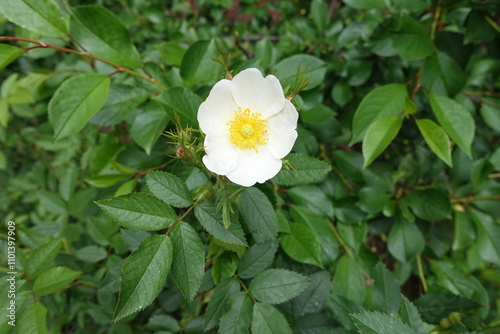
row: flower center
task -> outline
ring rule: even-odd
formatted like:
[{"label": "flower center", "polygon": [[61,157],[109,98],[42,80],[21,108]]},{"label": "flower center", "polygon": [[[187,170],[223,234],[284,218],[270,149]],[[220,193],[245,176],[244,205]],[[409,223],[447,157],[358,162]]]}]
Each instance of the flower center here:
[{"label": "flower center", "polygon": [[230,141],[241,149],[253,149],[261,145],[265,145],[268,140],[269,139],[264,137],[267,132],[267,120],[263,120],[260,113],[252,113],[250,109],[243,110],[239,107],[233,119],[228,123],[230,136]]}]

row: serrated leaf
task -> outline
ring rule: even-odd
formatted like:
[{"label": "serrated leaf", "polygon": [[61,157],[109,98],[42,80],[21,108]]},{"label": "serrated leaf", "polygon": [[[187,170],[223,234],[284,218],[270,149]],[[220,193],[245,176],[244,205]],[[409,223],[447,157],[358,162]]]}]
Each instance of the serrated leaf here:
[{"label": "serrated leaf", "polygon": [[232,296],[240,291],[240,286],[237,280],[233,278],[225,280],[218,284],[214,290],[213,294],[208,305],[205,318],[205,332],[217,325],[222,315],[225,311],[229,300]]},{"label": "serrated leaf", "polygon": [[378,310],[385,312],[392,316],[395,316],[400,307],[400,292],[398,283],[390,271],[386,269],[380,261],[375,267],[373,274],[374,284],[372,290],[373,301]]},{"label": "serrated leaf", "polygon": [[25,268],[31,280],[36,279],[42,272],[44,270],[49,266],[56,257],[58,252],[62,245],[62,241],[59,239],[55,241],[50,241],[34,250],[30,257],[29,256],[28,262]]},{"label": "serrated leaf", "polygon": [[424,321],[436,324],[443,318],[448,316],[451,312],[464,312],[475,309],[479,306],[476,302],[462,296],[446,293],[428,293],[421,296],[415,301],[415,305],[420,313]]},{"label": "serrated leaf", "polygon": [[302,275],[295,272],[283,269],[268,269],[255,277],[251,282],[248,288],[255,299],[272,304],[279,304],[293,298],[302,292],[310,283],[310,279]]},{"label": "serrated leaf", "polygon": [[389,251],[393,257],[402,262],[407,262],[412,260],[425,249],[424,237],[421,232],[415,224],[402,219],[397,219],[391,228],[387,242]]},{"label": "serrated leaf", "polygon": [[174,175],[167,172],[153,171],[146,176],[146,181],[150,190],[155,196],[172,206],[182,208],[190,206],[193,200],[191,194],[184,181]]},{"label": "serrated leaf", "polygon": [[56,37],[65,37],[68,33],[66,20],[62,15],[57,2],[53,0],[18,0],[14,1],[0,1],[0,12],[10,21],[17,25],[26,29],[40,34],[45,36]]},{"label": "serrated leaf", "polygon": [[321,248],[315,234],[307,225],[296,223],[290,223],[290,233],[281,235],[280,240],[280,244],[285,253],[293,259],[299,262],[314,265],[323,269],[323,265],[321,262]]},{"label": "serrated leaf", "polygon": [[449,194],[437,189],[432,188],[430,189],[418,190],[411,193],[408,198],[409,204],[416,216],[429,221],[437,221],[451,218],[451,214],[452,208],[450,202]]},{"label": "serrated leaf", "polygon": [[26,308],[24,312],[20,316],[18,322],[17,333],[30,334],[48,334],[49,332],[47,329],[46,318],[47,310],[45,306],[40,302],[36,302]]},{"label": "serrated leaf", "polygon": [[376,121],[367,129],[366,134],[363,139],[363,143],[362,148],[364,160],[363,168],[366,168],[376,158],[383,152],[396,136],[400,129],[403,121],[402,117],[391,115],[380,118]]},{"label": "serrated leaf", "polygon": [[187,88],[181,87],[173,87],[154,98],[164,109],[172,120],[175,113],[180,116],[180,122],[183,127],[197,127],[198,123],[197,116],[198,108],[203,101],[200,97]]},{"label": "serrated leaf", "polygon": [[339,260],[335,268],[335,272],[333,277],[332,290],[333,293],[359,304],[363,304],[366,294],[366,287],[365,280],[362,274],[362,270],[360,266],[356,261],[356,260],[344,254]]},{"label": "serrated leaf", "polygon": [[276,214],[271,203],[264,193],[257,188],[251,187],[244,190],[241,195],[241,201],[240,210],[243,217],[256,242],[262,242],[276,239],[278,230]]},{"label": "serrated leaf", "polygon": [[68,268],[64,267],[55,267],[47,270],[38,276],[34,283],[33,287],[34,295],[38,297],[47,295],[55,292],[62,289],[68,285],[82,274],[82,272],[72,270]]},{"label": "serrated leaf", "polygon": [[103,200],[95,202],[105,213],[119,224],[127,228],[144,231],[154,231],[166,228],[176,221],[177,216],[174,210],[159,199],[155,197],[141,193],[133,193],[107,200]]},{"label": "serrated leaf", "polygon": [[250,298],[246,292],[238,292],[229,298],[226,312],[220,317],[220,324],[219,333],[224,334],[237,334],[248,333],[248,328],[250,327],[252,319],[252,309],[253,305]]},{"label": "serrated leaf", "polygon": [[430,94],[429,97],[432,109],[442,127],[443,127],[454,142],[472,159],[471,145],[474,139],[475,129],[475,123],[471,114],[459,103],[447,97],[434,94]]},{"label": "serrated leaf", "polygon": [[195,230],[188,224],[184,223],[180,223],[172,229],[170,236],[173,244],[173,259],[171,271],[175,282],[177,286],[184,296],[187,301],[191,301],[194,296],[197,292],[201,284],[204,273],[205,259],[205,252],[202,244]]},{"label": "serrated leaf", "polygon": [[324,307],[326,305],[331,288],[331,278],[328,272],[324,271],[319,271],[309,276],[311,283],[292,301],[292,307],[294,315],[298,316],[302,316],[306,314],[319,313]]},{"label": "serrated leaf", "polygon": [[341,296],[334,293],[330,293],[328,301],[328,308],[343,327],[354,332],[356,328],[354,324],[353,320],[350,315],[364,311],[364,309],[361,305]]},{"label": "serrated leaf", "polygon": [[361,333],[366,334],[417,334],[413,329],[400,320],[393,317],[389,315],[378,312],[363,311],[365,312],[351,315],[353,319],[356,326]]},{"label": "serrated leaf", "polygon": [[452,167],[451,152],[451,146],[450,141],[447,134],[441,127],[431,120],[427,119],[420,119],[416,121],[416,122],[421,134],[428,145],[435,154],[449,166]]},{"label": "serrated leaf", "polygon": [[327,163],[308,156],[297,154],[289,154],[283,159],[288,161],[292,169],[290,170],[283,169],[274,177],[271,180],[275,183],[287,186],[291,186],[303,184],[307,184],[321,181],[324,177],[331,169]]},{"label": "serrated leaf", "polygon": [[408,325],[419,334],[425,334],[423,322],[417,309],[405,296],[401,295],[402,300],[403,302],[401,310],[401,320]]},{"label": "serrated leaf", "polygon": [[242,278],[251,278],[262,272],[270,266],[274,258],[275,254],[277,250],[278,243],[275,241],[269,241],[264,243],[257,243],[253,245],[247,250],[245,254],[241,259],[238,268],[238,276]]},{"label": "serrated leaf", "polygon": [[352,125],[352,136],[349,145],[352,145],[363,140],[367,130],[374,122],[383,117],[391,115],[396,116],[403,112],[405,105],[405,101],[408,96],[406,88],[404,85],[396,84],[389,84],[377,88],[369,92],[362,100],[355,112]]},{"label": "serrated leaf", "polygon": [[261,302],[254,303],[253,310],[252,322],[251,327],[252,333],[267,334],[291,334],[292,331],[288,323],[282,313],[275,308],[271,305],[267,303]]},{"label": "serrated leaf", "polygon": [[195,216],[205,229],[216,238],[226,243],[243,246],[247,246],[243,230],[239,224],[235,221],[233,221],[228,229],[223,226],[221,213],[216,211],[216,206],[209,204],[200,204],[194,207]]},{"label": "serrated leaf", "polygon": [[138,68],[141,64],[141,58],[137,50],[133,44],[128,30],[119,18],[109,10],[99,5],[84,5],[72,7],[71,11],[70,30],[71,35],[75,39],[89,52],[97,56],[122,66],[133,68]]},{"label": "serrated leaf", "polygon": [[51,99],[48,108],[49,120],[54,129],[54,141],[66,137],[79,132],[87,123],[99,110],[106,100],[111,79],[107,76],[95,73],[87,73],[72,77],[63,82]]},{"label": "serrated leaf", "polygon": [[25,50],[17,47],[5,44],[0,44],[0,70],[4,68],[8,65],[13,61],[22,55],[25,51]]},{"label": "serrated leaf", "polygon": [[173,247],[170,238],[164,235],[153,235],[142,242],[138,249],[125,259],[121,273],[121,280],[119,297],[113,317],[113,323],[135,312],[143,309],[151,303],[157,296],[163,286],[172,263]]}]

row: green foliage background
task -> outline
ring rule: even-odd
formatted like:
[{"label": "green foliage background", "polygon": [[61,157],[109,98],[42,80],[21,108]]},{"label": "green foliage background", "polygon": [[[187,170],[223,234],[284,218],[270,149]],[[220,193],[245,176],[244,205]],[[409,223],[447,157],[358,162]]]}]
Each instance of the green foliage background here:
[{"label": "green foliage background", "polygon": [[[371,333],[500,333],[500,239],[500,2],[496,0],[306,0],[287,1],[255,0],[143,1],[16,0],[0,2],[0,196],[1,228],[0,333],[151,333]],[[280,174],[267,182],[247,189],[216,178],[200,165],[202,135],[198,130],[196,111],[214,84],[224,76],[251,67],[276,75],[299,110],[299,137]],[[16,327],[11,326],[5,310],[9,306],[7,272],[16,270]],[[8,266],[7,247],[15,238],[16,268]]]}]

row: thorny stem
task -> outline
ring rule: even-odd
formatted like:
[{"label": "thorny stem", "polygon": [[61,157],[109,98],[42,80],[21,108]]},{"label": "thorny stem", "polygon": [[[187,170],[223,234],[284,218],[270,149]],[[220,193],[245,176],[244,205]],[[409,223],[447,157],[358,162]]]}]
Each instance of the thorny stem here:
[{"label": "thorny stem", "polygon": [[[20,41],[32,43],[38,45],[38,48],[50,48],[61,51],[75,54],[102,62],[118,69],[119,72],[124,72],[150,82],[158,87],[163,90],[167,90],[167,88],[159,83],[153,78],[148,78],[148,77],[129,69],[107,60],[94,55],[88,52],[83,52],[67,48],[45,43],[40,41],[16,37],[0,36],[0,42],[9,40],[12,41]],[[29,48],[24,50],[29,50],[33,48]]]}]

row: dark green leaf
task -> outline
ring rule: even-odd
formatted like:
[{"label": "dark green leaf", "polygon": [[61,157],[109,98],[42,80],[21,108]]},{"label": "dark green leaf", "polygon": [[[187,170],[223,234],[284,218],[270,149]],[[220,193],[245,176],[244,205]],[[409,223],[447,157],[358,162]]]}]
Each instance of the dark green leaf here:
[{"label": "dark green leaf", "polygon": [[206,230],[216,238],[223,242],[236,245],[247,246],[247,245],[243,231],[241,227],[237,222],[233,221],[228,230],[223,226],[221,213],[216,212],[216,206],[209,204],[200,204],[194,207],[195,214],[198,220]]},{"label": "dark green leaf", "polygon": [[215,258],[215,261],[211,272],[213,280],[215,284],[219,284],[223,280],[233,277],[237,269],[239,262],[239,258],[236,252],[225,252]]},{"label": "dark green leaf", "polygon": [[82,275],[82,272],[72,270],[68,268],[64,267],[55,267],[47,270],[42,273],[38,277],[34,282],[33,289],[34,295],[38,297],[47,295],[55,292],[69,285],[75,279]]},{"label": "dark green leaf", "polygon": [[288,170],[284,168],[273,178],[271,179],[273,182],[287,186],[292,186],[302,184],[307,184],[321,181],[330,170],[330,166],[326,163],[312,157],[296,154],[289,154],[284,158],[290,165],[292,169]]},{"label": "dark green leaf", "polygon": [[139,248],[135,251],[124,261],[121,274],[121,279],[119,299],[113,317],[113,323],[144,308],[150,304],[157,296],[163,286],[172,263],[173,248],[171,240],[166,235],[153,235],[140,244]]},{"label": "dark green leaf", "polygon": [[78,249],[74,251],[75,257],[85,262],[94,263],[98,262],[106,258],[108,255],[107,250],[102,247],[95,245],[89,245]]},{"label": "dark green leaf", "polygon": [[228,301],[227,311],[220,317],[220,324],[219,333],[224,334],[236,334],[247,333],[252,321],[252,309],[253,305],[250,298],[246,292],[239,292],[233,295]]},{"label": "dark green leaf", "polygon": [[277,227],[277,218],[273,207],[266,195],[257,188],[251,187],[252,188],[247,188],[242,192],[241,199],[241,208],[240,206],[241,213],[246,223],[256,242],[260,243],[268,240],[272,240],[276,239],[278,230]]},{"label": "dark green leaf", "polygon": [[453,97],[459,93],[465,86],[467,79],[467,75],[457,63],[449,56],[443,52],[437,52],[430,57],[429,57],[425,64],[422,74],[422,82],[424,86],[432,92],[438,94]]},{"label": "dark green leaf", "polygon": [[17,47],[4,44],[0,44],[0,70],[4,68],[8,65],[13,61],[22,55],[25,51],[22,49]]},{"label": "dark green leaf", "polygon": [[309,276],[311,282],[303,292],[292,300],[292,305],[293,313],[297,316],[302,316],[306,314],[319,313],[324,307],[326,305],[331,288],[331,276],[325,271],[319,271]]},{"label": "dark green leaf", "polygon": [[231,297],[240,291],[240,286],[237,280],[233,278],[225,280],[218,284],[214,290],[206,311],[205,322],[205,332],[214,327],[218,324],[221,317],[225,312],[229,301]]},{"label": "dark green leaf", "polygon": [[403,121],[402,117],[391,115],[385,116],[372,123],[372,124],[367,130],[363,140],[363,153],[364,161],[363,168],[367,167],[376,158],[383,152],[396,136],[400,129]]},{"label": "dark green leaf", "polygon": [[293,88],[299,67],[301,72],[306,71],[305,77],[311,77],[309,84],[304,89],[304,91],[310,90],[318,86],[322,83],[327,70],[325,62],[318,58],[310,55],[302,54],[291,56],[280,61],[276,66],[276,75],[283,87],[287,87],[289,85]]},{"label": "dark green leaf", "polygon": [[297,204],[308,207],[314,213],[323,217],[328,217],[332,218],[334,214],[334,210],[331,199],[327,196],[323,190],[317,186],[313,185],[308,185],[304,186],[298,186],[291,189],[288,194]]},{"label": "dark green leaf", "polygon": [[130,130],[130,134],[133,140],[146,151],[147,154],[149,155],[158,139],[164,131],[169,119],[167,113],[153,101],[144,111],[135,117]]},{"label": "dark green leaf", "polygon": [[270,266],[274,258],[275,254],[277,250],[278,243],[275,241],[269,241],[264,243],[257,243],[253,245],[248,249],[243,257],[242,257],[238,267],[238,276],[242,278],[251,278],[262,272]]},{"label": "dark green leaf", "polygon": [[290,223],[290,234],[283,234],[280,238],[280,245],[287,255],[298,262],[310,264],[323,268],[321,261],[321,249],[317,238],[312,230],[307,225],[296,223]]},{"label": "dark green leaf", "polygon": [[451,146],[450,141],[447,134],[441,127],[431,120],[427,119],[420,119],[416,121],[416,122],[419,129],[426,142],[433,152],[442,160],[449,166],[452,167],[451,152]]},{"label": "dark green leaf", "polygon": [[500,224],[496,223],[492,217],[478,210],[471,211],[471,215],[476,224],[477,230],[477,244],[479,249],[479,253],[483,260],[491,262],[500,266]]},{"label": "dark green leaf", "polygon": [[460,250],[468,248],[473,244],[476,238],[476,233],[475,229],[474,224],[469,214],[456,211],[454,213],[454,231],[453,250]]},{"label": "dark green leaf", "polygon": [[78,75],[66,80],[58,89],[51,99],[48,107],[49,113],[49,120],[54,129],[54,139],[56,140],[79,132],[87,123],[99,110],[103,105],[107,97],[110,81],[110,77],[95,73],[87,73]]},{"label": "dark green leaf", "polygon": [[386,4],[383,0],[344,0],[346,5],[355,9],[366,9],[383,8],[387,5]]},{"label": "dark green leaf", "polygon": [[332,288],[332,292],[337,295],[359,304],[363,304],[366,294],[366,290],[365,280],[362,274],[362,270],[360,266],[356,261],[356,260],[344,254],[337,263],[333,279]]},{"label": "dark green leaf", "polygon": [[251,327],[252,333],[267,334],[291,334],[292,331],[283,314],[271,305],[266,303],[256,302],[253,307],[253,314]]},{"label": "dark green leaf", "polygon": [[398,283],[390,271],[386,269],[382,262],[379,262],[376,266],[373,273],[374,284],[372,290],[373,301],[378,310],[385,312],[392,316],[396,315],[400,306],[400,293]]},{"label": "dark green leaf", "polygon": [[449,196],[443,191],[435,189],[426,189],[412,192],[409,197],[409,203],[416,216],[425,220],[434,221],[442,220],[451,218],[451,206]]},{"label": "dark green leaf", "polygon": [[181,208],[190,206],[192,203],[192,197],[184,181],[174,175],[167,172],[153,171],[146,176],[146,181],[150,190],[154,195],[170,205]]},{"label": "dark green leaf", "polygon": [[396,32],[392,34],[392,38],[393,46],[401,57],[407,60],[414,60],[426,58],[432,54],[434,47],[429,35],[431,34],[422,23],[414,19],[408,15],[404,15],[398,20],[400,20],[397,25],[398,28]]},{"label": "dark green leaf", "polygon": [[174,119],[174,114],[180,115],[181,124],[186,127],[198,127],[197,115],[198,109],[201,103],[203,102],[201,98],[190,90],[182,87],[174,87],[164,92],[155,98],[165,110],[171,119]]},{"label": "dark green leaf", "polygon": [[422,233],[415,224],[402,219],[397,219],[394,223],[390,231],[387,242],[389,251],[393,257],[402,262],[407,262],[412,260],[424,250],[425,245]]},{"label": "dark green leaf", "polygon": [[57,255],[58,252],[62,245],[62,241],[60,239],[55,241],[51,241],[35,249],[29,258],[26,268],[25,268],[31,280],[35,279],[50,265]]},{"label": "dark green leaf", "polygon": [[310,280],[306,277],[295,272],[283,269],[269,269],[254,277],[248,288],[253,297],[260,301],[272,304],[279,304],[293,298],[299,294],[310,284]]},{"label": "dark green leaf", "polygon": [[199,41],[193,44],[186,52],[182,60],[180,71],[182,77],[188,86],[191,86],[197,84],[203,84],[207,81],[217,79],[218,73],[223,68],[210,58],[217,58],[217,48],[214,40],[208,41]]},{"label": "dark green leaf", "polygon": [[403,302],[401,310],[401,320],[412,328],[416,332],[419,334],[425,334],[423,322],[417,309],[406,297],[402,295],[401,297]]},{"label": "dark green leaf", "polygon": [[372,312],[366,311],[361,313],[351,315],[353,319],[356,326],[361,333],[366,334],[417,334],[413,329],[400,320],[393,317],[389,315],[378,312]]},{"label": "dark green leaf", "polygon": [[439,293],[428,293],[421,296],[415,301],[415,305],[420,313],[424,321],[436,324],[443,318],[454,312],[464,312],[478,307],[478,304],[467,298],[456,295]]}]

